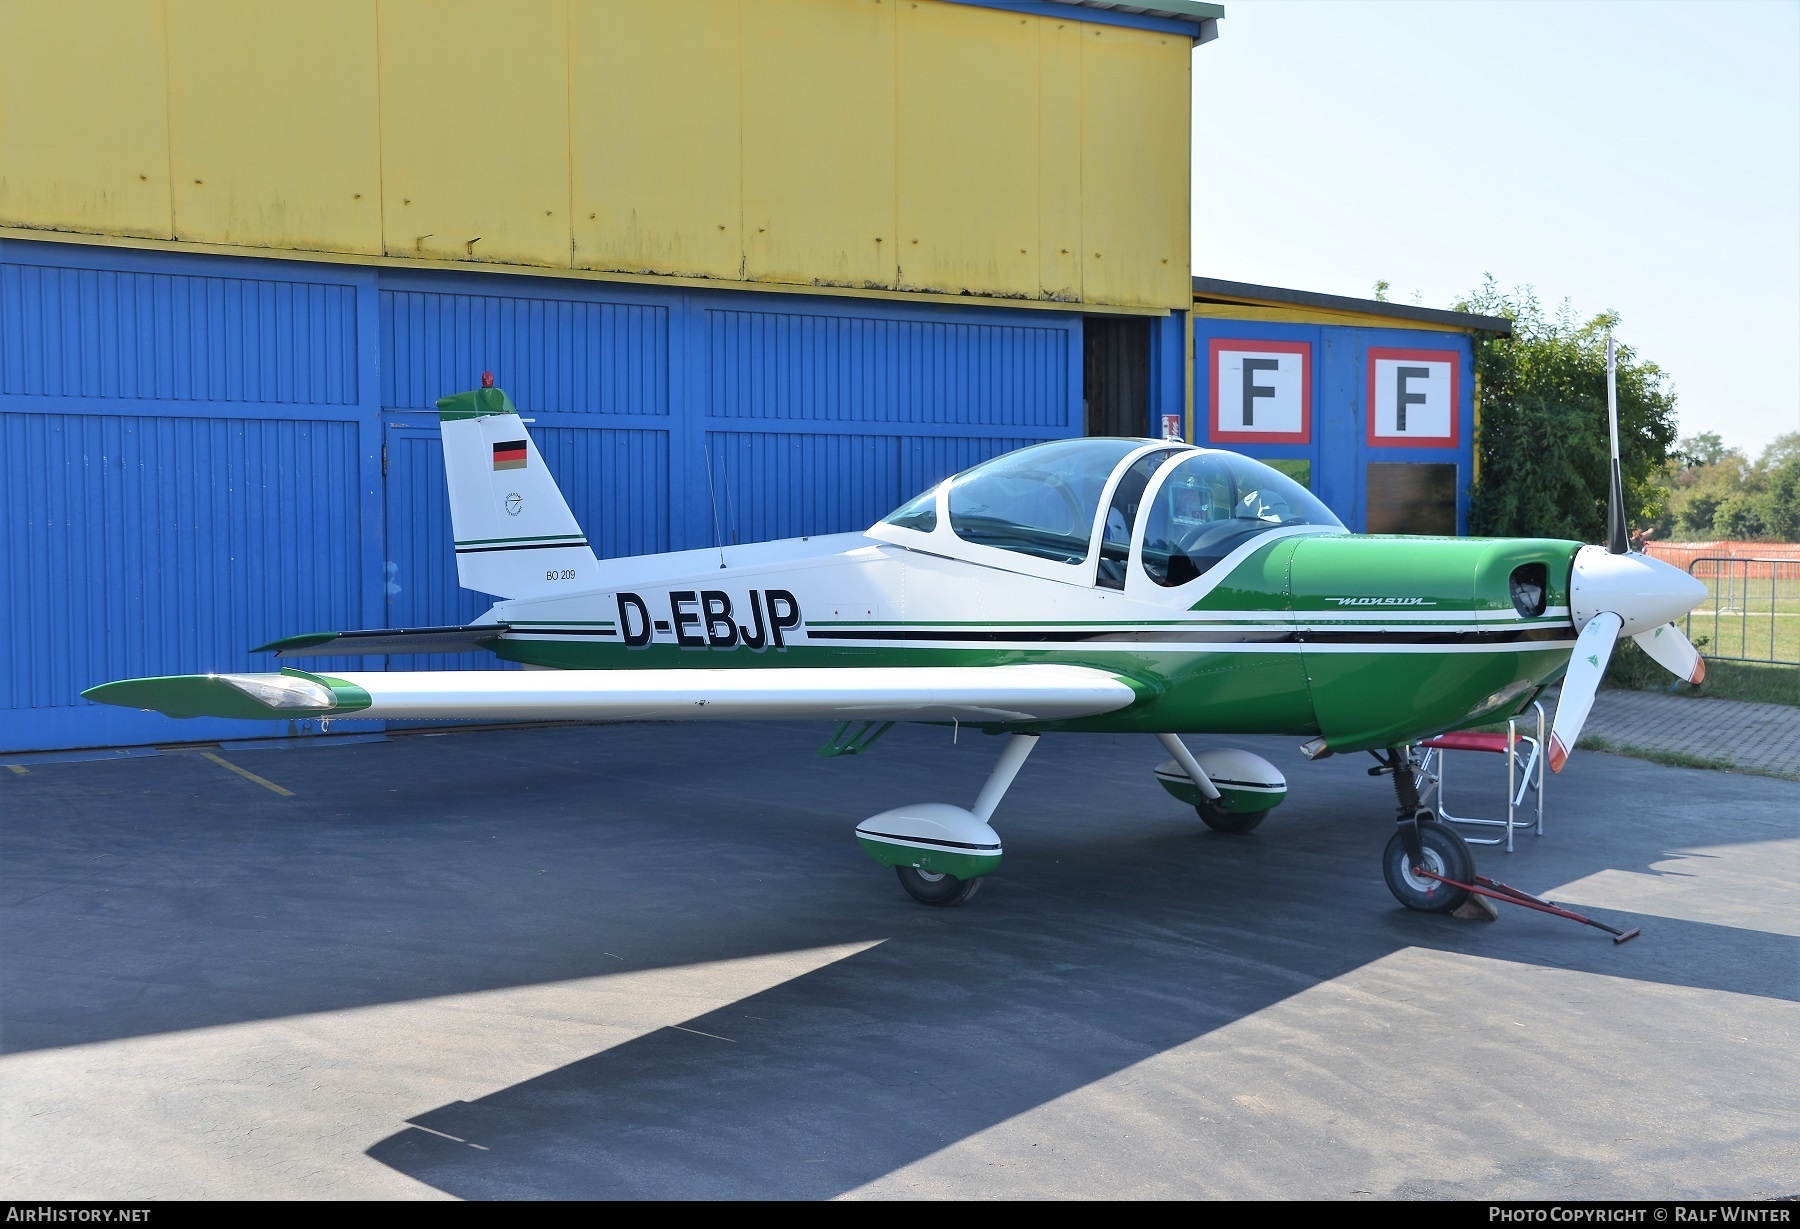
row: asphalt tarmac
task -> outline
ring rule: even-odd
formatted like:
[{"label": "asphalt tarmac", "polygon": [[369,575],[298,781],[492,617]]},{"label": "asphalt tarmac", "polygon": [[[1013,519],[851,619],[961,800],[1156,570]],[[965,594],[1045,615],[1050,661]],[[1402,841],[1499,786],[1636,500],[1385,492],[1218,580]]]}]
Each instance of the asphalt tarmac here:
[{"label": "asphalt tarmac", "polygon": [[[906,801],[971,802],[1000,743],[969,731],[897,728],[865,756],[820,759],[824,726],[637,726],[463,732],[291,750],[218,749],[0,771],[0,1198],[907,1198],[1754,1198],[1800,1193],[1800,782],[1690,770],[1583,752],[1549,786],[1546,835],[1477,854],[1484,872],[1644,934],[1619,947],[1597,930],[1512,908],[1494,923],[1408,913],[1388,895],[1377,861],[1392,828],[1391,788],[1358,756],[1305,764],[1293,739],[1236,739],[1288,773],[1291,798],[1250,836],[1211,834],[1152,780],[1163,752],[1149,737],[1047,736],[996,815],[1006,863],[966,908],[919,907],[855,846],[857,820]],[[1457,803],[1500,797],[1493,765],[1461,772]]]}]

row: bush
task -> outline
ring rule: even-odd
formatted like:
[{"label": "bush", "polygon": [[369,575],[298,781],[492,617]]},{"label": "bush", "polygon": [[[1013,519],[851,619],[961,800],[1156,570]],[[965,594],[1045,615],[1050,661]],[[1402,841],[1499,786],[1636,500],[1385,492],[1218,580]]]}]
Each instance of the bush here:
[{"label": "bush", "polygon": [[[1479,479],[1471,491],[1470,531],[1485,535],[1555,537],[1595,543],[1605,541],[1610,477],[1605,341],[1619,317],[1607,312],[1579,324],[1566,303],[1554,318],[1545,314],[1529,288],[1505,294],[1491,278],[1457,309],[1507,317],[1514,324],[1512,337],[1478,339],[1475,364],[1482,400],[1477,442]],[[1653,525],[1663,513],[1668,456],[1675,438],[1673,393],[1664,387],[1665,376],[1654,364],[1640,361],[1631,347],[1618,347],[1617,383],[1626,516],[1629,526]]]}]

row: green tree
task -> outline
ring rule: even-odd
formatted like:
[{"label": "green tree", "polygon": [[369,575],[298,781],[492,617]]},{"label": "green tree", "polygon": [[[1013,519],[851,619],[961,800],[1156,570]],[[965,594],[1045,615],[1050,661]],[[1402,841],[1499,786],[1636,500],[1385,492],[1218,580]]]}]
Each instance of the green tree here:
[{"label": "green tree", "polygon": [[1768,446],[1754,464],[1737,449],[1726,449],[1715,434],[1684,438],[1666,472],[1665,487],[1669,496],[1665,525],[1674,537],[1689,540],[1730,539],[1800,541],[1800,433],[1785,434]]},{"label": "green tree", "polygon": [[1728,530],[1719,528],[1721,509],[1735,500],[1737,507],[1726,517],[1741,520],[1745,514],[1742,507],[1744,496],[1755,488],[1753,468],[1741,452],[1735,449],[1695,453],[1690,459],[1692,463],[1672,467],[1670,506],[1675,536],[1688,541],[1732,536]]},{"label": "green tree", "polygon": [[[1620,318],[1605,312],[1581,323],[1566,302],[1553,317],[1544,311],[1531,288],[1503,292],[1491,276],[1456,309],[1510,319],[1513,336],[1477,340],[1475,365],[1481,392],[1481,422],[1476,443],[1480,478],[1471,492],[1470,530],[1478,534],[1557,537],[1596,543],[1605,540],[1610,470],[1606,385],[1605,338]],[[1675,435],[1675,397],[1662,371],[1626,345],[1618,346],[1619,427],[1627,520],[1633,527],[1654,524],[1663,510],[1667,463]]]},{"label": "green tree", "polygon": [[1686,541],[1714,537],[1713,525],[1719,508],[1732,493],[1706,489],[1697,489],[1687,494],[1676,515],[1675,522],[1678,536]]},{"label": "green tree", "polygon": [[1789,467],[1800,462],[1800,432],[1792,432],[1777,437],[1764,451],[1757,464],[1768,470]]},{"label": "green tree", "polygon": [[1695,435],[1682,438],[1676,446],[1673,456],[1684,469],[1700,468],[1717,464],[1728,451],[1721,437],[1716,432],[1702,432]]},{"label": "green tree", "polygon": [[1713,536],[1726,539],[1756,540],[1765,536],[1766,527],[1763,515],[1764,509],[1762,500],[1750,492],[1740,491],[1722,498],[1715,510],[1712,521]]},{"label": "green tree", "polygon": [[1764,535],[1769,540],[1787,542],[1800,541],[1800,431],[1780,436],[1766,448],[1756,464],[1762,489],[1758,500]]}]

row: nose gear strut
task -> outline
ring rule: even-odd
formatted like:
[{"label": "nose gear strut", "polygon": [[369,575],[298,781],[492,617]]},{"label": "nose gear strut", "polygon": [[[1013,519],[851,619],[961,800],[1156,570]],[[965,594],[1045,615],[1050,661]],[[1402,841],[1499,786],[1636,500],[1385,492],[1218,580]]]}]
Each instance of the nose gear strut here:
[{"label": "nose gear strut", "polygon": [[1385,752],[1370,751],[1370,755],[1378,761],[1378,766],[1367,770],[1370,776],[1392,775],[1397,801],[1398,834],[1407,856],[1415,867],[1426,861],[1419,832],[1420,822],[1436,822],[1436,812],[1423,806],[1418,789],[1420,758],[1410,745],[1388,748]]},{"label": "nose gear strut", "polygon": [[1395,899],[1408,908],[1426,912],[1451,912],[1461,907],[1471,896],[1464,885],[1476,875],[1475,864],[1468,845],[1461,836],[1437,820],[1436,811],[1425,805],[1419,791],[1421,761],[1411,746],[1395,746],[1382,753],[1371,752],[1379,765],[1369,770],[1371,775],[1392,775],[1396,796],[1396,830],[1382,854],[1383,876]]}]

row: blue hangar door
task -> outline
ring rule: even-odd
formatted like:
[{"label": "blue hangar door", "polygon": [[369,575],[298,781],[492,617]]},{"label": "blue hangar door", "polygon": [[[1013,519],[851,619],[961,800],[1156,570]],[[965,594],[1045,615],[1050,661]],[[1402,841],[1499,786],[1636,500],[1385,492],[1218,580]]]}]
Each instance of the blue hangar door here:
[{"label": "blue hangar door", "polygon": [[0,750],[36,750],[241,737],[284,732],[278,723],[186,720],[87,703],[79,691],[105,679],[225,669],[273,669],[273,657],[247,652],[288,628],[366,624],[383,613],[365,578],[380,567],[379,438],[364,398],[376,357],[362,325],[375,300],[373,278],[327,266],[167,255],[0,239],[0,589]]},{"label": "blue hangar door", "polygon": [[[86,703],[78,692],[105,679],[212,670],[274,670],[276,661],[250,648],[298,630],[457,623],[482,613],[488,600],[457,587],[433,401],[474,384],[486,369],[514,396],[598,552],[612,556],[861,528],[942,476],[1017,445],[1082,433],[1081,319],[1051,311],[952,308],[819,296],[670,290],[496,276],[418,273],[0,240],[0,508],[10,531],[0,537],[0,752],[309,733],[274,723],[171,719]],[[455,658],[393,658],[392,667],[483,665],[483,654]],[[324,659],[314,669],[379,668],[381,659]]]},{"label": "blue hangar door", "polygon": [[[612,557],[861,529],[942,477],[1013,447],[1081,434],[1080,321],[1064,313],[926,307],[877,301],[737,292],[695,292],[549,281],[522,288],[515,277],[383,273],[380,298],[387,549],[383,578],[388,626],[440,626],[471,621],[488,609],[489,598],[457,587],[434,401],[490,372],[514,399],[598,554]],[[485,654],[392,658],[392,668],[500,665]]]}]

